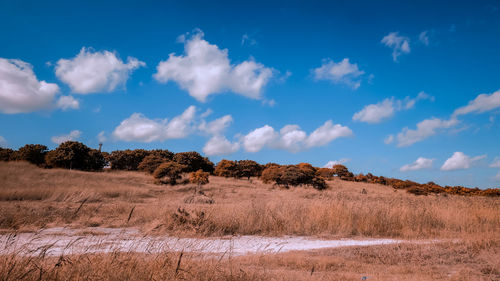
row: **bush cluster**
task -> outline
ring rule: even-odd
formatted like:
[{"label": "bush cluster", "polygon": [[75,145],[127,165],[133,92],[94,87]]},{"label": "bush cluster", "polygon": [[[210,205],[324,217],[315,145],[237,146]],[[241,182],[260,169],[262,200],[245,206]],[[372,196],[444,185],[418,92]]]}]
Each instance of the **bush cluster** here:
[{"label": "bush cluster", "polygon": [[217,176],[226,177],[241,178],[245,178],[250,179],[250,177],[258,177],[262,174],[263,166],[256,162],[251,160],[232,161],[224,159],[219,162],[215,168],[214,174]]},{"label": "bush cluster", "polygon": [[316,175],[317,169],[311,165],[306,163],[301,163],[297,165],[286,165],[282,166],[274,164],[269,165],[262,171],[261,180],[265,183],[271,183],[275,184],[279,186],[283,186],[287,188],[291,186],[295,186],[310,185],[317,189],[321,190],[327,188],[327,185],[324,179]]}]

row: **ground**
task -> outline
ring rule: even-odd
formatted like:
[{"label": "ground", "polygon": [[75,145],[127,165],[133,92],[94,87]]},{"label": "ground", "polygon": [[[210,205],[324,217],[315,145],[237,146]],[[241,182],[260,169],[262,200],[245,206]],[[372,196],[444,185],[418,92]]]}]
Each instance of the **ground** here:
[{"label": "ground", "polygon": [[[414,243],[290,252],[278,254],[259,254],[227,258],[213,258],[190,253],[171,252],[150,254],[138,253],[82,254],[62,257],[28,257],[18,254],[5,255],[0,264],[0,279],[5,280],[25,278],[31,280],[40,278],[53,280],[120,279],[142,280],[146,279],[237,280],[360,280],[364,277],[371,280],[500,280],[500,200],[496,198],[433,195],[417,196],[382,185],[350,182],[338,180],[329,181],[327,190],[319,191],[309,187],[283,188],[265,184],[254,178],[250,180],[210,177],[210,183],[202,187],[205,196],[215,202],[185,203],[186,199],[193,196],[195,185],[156,185],[151,175],[138,172],[115,171],[95,173],[54,169],[43,169],[24,163],[0,163],[0,228],[3,233],[24,232],[63,226],[77,229],[103,227],[138,229],[142,234],[152,236],[165,235],[196,238],[239,235],[280,236],[286,235],[314,237],[324,239],[350,238],[355,239],[389,238],[416,241],[435,241],[431,243]],[[137,268],[141,270],[125,270],[123,266]]]}]

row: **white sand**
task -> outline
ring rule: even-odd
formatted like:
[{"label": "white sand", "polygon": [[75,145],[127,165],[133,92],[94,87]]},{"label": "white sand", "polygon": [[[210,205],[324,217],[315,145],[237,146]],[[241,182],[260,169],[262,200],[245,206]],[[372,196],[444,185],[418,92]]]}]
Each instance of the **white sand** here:
[{"label": "white sand", "polygon": [[93,228],[81,229],[51,228],[34,233],[6,234],[0,235],[0,254],[6,254],[15,252],[25,255],[37,255],[45,251],[47,255],[57,256],[65,254],[94,253],[101,253],[117,251],[124,252],[131,252],[154,253],[165,251],[177,251],[218,254],[242,255],[260,253],[274,253],[301,250],[309,250],[353,246],[368,246],[403,243],[410,241],[389,239],[371,239],[355,240],[351,239],[325,240],[309,237],[286,236],[282,237],[239,236],[208,238],[179,238],[165,235],[155,236],[141,236],[137,230],[133,229]]}]

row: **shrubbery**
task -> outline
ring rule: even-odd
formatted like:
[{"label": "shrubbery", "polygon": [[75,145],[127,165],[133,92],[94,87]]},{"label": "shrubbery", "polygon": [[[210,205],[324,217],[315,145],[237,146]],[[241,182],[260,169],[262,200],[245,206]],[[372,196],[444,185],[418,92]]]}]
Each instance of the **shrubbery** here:
[{"label": "shrubbery", "polygon": [[215,175],[224,177],[245,178],[250,179],[250,177],[260,177],[263,167],[258,163],[254,161],[250,160],[232,161],[224,159],[216,165],[214,173]]},{"label": "shrubbery", "polygon": [[302,163],[298,165],[288,165],[284,166],[270,165],[262,171],[261,180],[265,183],[273,183],[277,185],[286,187],[293,186],[310,185],[317,189],[325,189],[327,186],[326,182],[321,178],[316,175],[316,169],[309,164],[305,163]]},{"label": "shrubbery", "polygon": [[184,172],[194,172],[199,170],[203,170],[205,172],[214,173],[214,164],[206,157],[201,156],[198,152],[192,151],[190,152],[186,152],[176,153],[173,157],[173,161],[185,166]]},{"label": "shrubbery", "polygon": [[72,141],[69,141],[62,143],[54,150],[48,152],[45,157],[46,163],[49,167],[71,169],[75,169],[89,171],[96,171],[100,170],[105,166],[106,162],[100,151],[88,147],[80,142]]},{"label": "shrubbery", "polygon": [[18,149],[20,150],[17,151],[12,153],[11,156],[13,156],[13,160],[23,160],[39,166],[45,164],[45,155],[47,154],[48,150],[47,146],[39,144],[28,144]]},{"label": "shrubbery", "polygon": [[153,175],[154,177],[159,183],[175,185],[177,182],[177,180],[182,178],[182,174],[184,170],[185,171],[187,167],[176,162],[170,161],[169,161],[162,164],[154,171]]}]

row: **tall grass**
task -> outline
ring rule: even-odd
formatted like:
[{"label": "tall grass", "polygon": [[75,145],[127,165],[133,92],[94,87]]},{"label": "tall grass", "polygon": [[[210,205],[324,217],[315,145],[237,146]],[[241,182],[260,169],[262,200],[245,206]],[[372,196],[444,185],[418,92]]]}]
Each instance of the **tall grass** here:
[{"label": "tall grass", "polygon": [[[401,191],[396,192],[386,186],[336,180],[328,182],[329,188],[323,191],[302,187],[283,189],[264,184],[255,178],[250,181],[210,177],[210,183],[203,188],[204,192],[215,200],[215,204],[186,204],[183,200],[193,192],[194,185],[162,186],[154,184],[150,176],[137,172],[107,172],[95,173],[54,169],[47,170],[23,163],[0,163],[0,228],[26,230],[65,225],[74,226],[137,227],[144,231],[166,232],[190,236],[194,235],[203,236],[235,234],[286,235],[353,236],[411,238],[495,237],[500,233],[500,198],[494,198],[432,195],[428,196],[417,196]],[[368,194],[362,193],[363,188]]]}]

